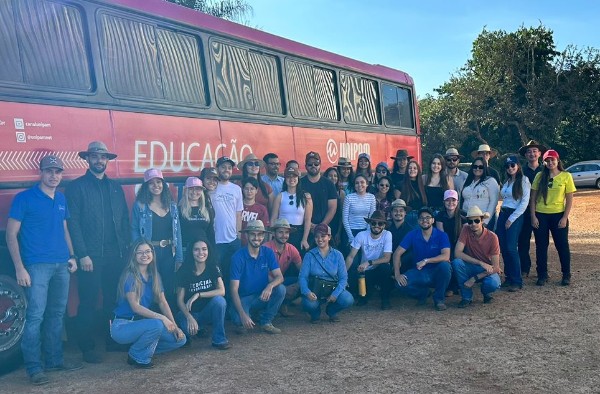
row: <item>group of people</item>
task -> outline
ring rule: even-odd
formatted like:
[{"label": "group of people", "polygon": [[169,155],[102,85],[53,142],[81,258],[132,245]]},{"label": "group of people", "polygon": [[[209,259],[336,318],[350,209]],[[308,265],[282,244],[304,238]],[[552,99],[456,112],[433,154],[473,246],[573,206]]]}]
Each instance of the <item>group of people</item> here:
[{"label": "group of people", "polygon": [[[107,163],[118,156],[97,140],[78,155],[89,164],[86,173],[68,184],[64,195],[57,190],[65,167],[60,159],[50,154],[40,161],[40,183],[16,195],[10,210],[6,236],[19,285],[25,287],[28,303],[22,346],[26,370],[32,384],[48,383],[47,371],[81,369],[81,363],[64,361],[60,343],[69,285],[69,273],[77,272],[79,301],[76,335],[85,363],[103,362],[93,336],[98,298],[102,296],[102,324],[111,321],[105,344],[108,351],[126,346],[129,364],[141,368],[152,368],[152,355],[179,348],[212,325],[212,346],[222,351],[230,348],[224,322],[228,313],[239,336],[256,327],[270,335],[282,332],[272,324],[278,313],[285,317],[294,315],[288,306],[299,301],[313,323],[321,322],[323,306],[329,322],[339,322],[339,312],[355,304],[364,305],[379,291],[382,309],[390,309],[390,293],[395,288],[425,304],[432,287],[434,308],[445,311],[447,295],[461,292],[460,308],[472,304],[474,284],[480,282],[484,303],[493,302],[493,293],[502,286],[513,292],[521,289],[532,264],[528,253],[532,230],[535,234],[538,286],[548,281],[547,252],[551,232],[561,261],[562,285],[570,285],[570,254],[568,240],[568,219],[575,189],[570,173],[564,171],[557,152],[532,141],[518,151],[528,162],[523,166],[516,154],[504,157],[504,181],[487,163],[498,153],[481,144],[467,173],[457,168],[462,156],[455,148],[433,155],[424,173],[404,148],[397,151],[391,171],[385,161],[372,168],[369,154],[360,153],[356,169],[346,157],[321,173],[321,157],[316,151],[305,154],[305,177],[294,159],[283,166],[275,152],[260,158],[251,153],[237,164],[228,157],[219,157],[214,168],[204,168],[198,177],[188,177],[176,202],[159,168],[147,169],[130,212],[121,185],[106,175]],[[231,180],[235,166],[242,172],[241,180]],[[501,283],[500,254],[504,263],[505,282]],[[496,209],[500,196],[503,202],[498,216]]]}]

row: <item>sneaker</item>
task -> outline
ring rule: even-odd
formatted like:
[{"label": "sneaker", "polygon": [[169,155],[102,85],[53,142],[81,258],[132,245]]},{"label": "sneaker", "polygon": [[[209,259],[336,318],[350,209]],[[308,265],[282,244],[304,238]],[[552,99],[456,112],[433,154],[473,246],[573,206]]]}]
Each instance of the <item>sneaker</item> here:
[{"label": "sneaker", "polygon": [[341,321],[339,317],[336,315],[332,316],[329,317],[329,322],[332,323],[337,323]]},{"label": "sneaker", "polygon": [[78,370],[83,368],[83,366],[81,363],[64,361],[62,365],[50,367],[46,367],[45,370],[46,372],[65,371],[71,371]]},{"label": "sneaker", "polygon": [[484,295],[483,299],[483,303],[486,304],[492,303],[494,299],[491,295]]},{"label": "sneaker", "polygon": [[511,285],[508,289],[509,292],[517,292],[521,290],[522,289],[522,285]]},{"label": "sneaker", "polygon": [[29,379],[31,383],[32,384],[37,386],[38,385],[43,385],[49,383],[50,381],[46,374],[44,372],[40,371],[30,376]]},{"label": "sneaker", "polygon": [[447,307],[444,302],[437,302],[439,303],[435,303],[435,309],[438,311],[444,311],[448,308]]},{"label": "sneaker", "polygon": [[236,326],[235,329],[236,334],[240,335],[244,335],[248,333],[248,329],[246,328],[242,325],[238,326]]},{"label": "sneaker", "polygon": [[561,281],[561,285],[564,286],[569,286],[570,284],[570,277],[563,276],[563,277]]},{"label": "sneaker", "polygon": [[391,307],[390,301],[386,299],[381,301],[381,310],[389,310]]},{"label": "sneaker", "polygon": [[547,278],[538,278],[536,284],[538,286],[544,286],[546,284],[547,280]]},{"label": "sneaker", "polygon": [[462,299],[459,303],[457,307],[460,308],[465,308],[472,304],[472,300],[470,300]]},{"label": "sneaker", "polygon": [[224,342],[226,343],[218,344],[212,343],[212,347],[213,347],[219,350],[226,350],[231,348],[231,344],[228,342]]},{"label": "sneaker", "polygon": [[102,363],[102,356],[97,352],[93,350],[91,350],[83,352],[83,361],[93,364]]},{"label": "sneaker", "polygon": [[140,363],[135,360],[128,355],[127,363],[137,368],[145,369],[149,369],[154,367],[154,365],[151,361],[148,363]]},{"label": "sneaker", "polygon": [[204,327],[199,327],[198,331],[196,335],[197,338],[203,338],[207,337],[208,333],[208,330]]},{"label": "sneaker", "polygon": [[311,317],[310,319],[310,323],[313,324],[318,324],[320,321],[320,317]]},{"label": "sneaker", "polygon": [[267,324],[263,325],[262,324],[261,329],[265,332],[266,332],[270,334],[280,334],[281,332],[281,330],[277,328],[270,323]]},{"label": "sneaker", "polygon": [[281,305],[279,312],[280,313],[282,317],[291,317],[295,316],[295,314],[289,310],[289,309],[288,305]]},{"label": "sneaker", "polygon": [[500,287],[504,289],[511,288],[509,287],[514,286],[510,283],[512,282],[506,281],[504,281],[501,285]]}]

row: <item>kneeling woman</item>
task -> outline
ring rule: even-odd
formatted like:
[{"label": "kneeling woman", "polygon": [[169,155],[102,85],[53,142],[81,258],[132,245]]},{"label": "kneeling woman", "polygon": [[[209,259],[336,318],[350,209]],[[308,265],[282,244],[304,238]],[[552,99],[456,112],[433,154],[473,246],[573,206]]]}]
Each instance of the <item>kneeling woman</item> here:
[{"label": "kneeling woman", "polygon": [[225,335],[224,326],[224,321],[226,309],[225,290],[220,269],[209,256],[209,249],[207,240],[199,240],[190,245],[188,254],[184,264],[177,274],[177,303],[180,310],[177,315],[177,322],[183,329],[188,338],[198,333],[199,325],[212,324],[212,346],[222,350],[228,349],[230,345]]},{"label": "kneeling woman", "polygon": [[[162,353],[176,349],[184,345],[186,341],[184,333],[177,326],[165,297],[160,277],[158,273],[155,258],[154,249],[149,241],[142,238],[134,244],[129,262],[123,273],[119,282],[117,306],[114,311],[115,317],[111,325],[111,336],[118,344],[131,344],[128,354],[128,364],[143,368],[152,368],[154,364],[150,361],[154,353]],[[162,313],[153,312],[150,308],[155,301]]]},{"label": "kneeling woman", "polygon": [[[303,307],[311,316],[311,324],[320,321],[321,309],[321,304],[326,303],[326,312],[331,322],[339,322],[338,312],[351,306],[355,302],[352,296],[346,289],[348,277],[343,256],[340,252],[329,245],[331,238],[331,229],[326,224],[318,224],[313,231],[317,247],[306,253],[299,276],[300,289],[303,297],[302,301]],[[332,286],[335,286],[330,294],[324,294],[313,287],[309,289],[309,280],[316,282],[313,278],[330,282]]]}]

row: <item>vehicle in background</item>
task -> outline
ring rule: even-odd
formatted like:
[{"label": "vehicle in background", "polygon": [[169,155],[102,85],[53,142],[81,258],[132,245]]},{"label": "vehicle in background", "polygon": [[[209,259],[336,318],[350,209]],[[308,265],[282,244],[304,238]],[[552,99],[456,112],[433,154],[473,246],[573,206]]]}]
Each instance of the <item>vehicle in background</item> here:
[{"label": "vehicle in background", "polygon": [[576,187],[587,186],[591,186],[600,189],[600,160],[591,160],[589,161],[584,161],[576,163],[568,167],[566,170],[571,173]]}]

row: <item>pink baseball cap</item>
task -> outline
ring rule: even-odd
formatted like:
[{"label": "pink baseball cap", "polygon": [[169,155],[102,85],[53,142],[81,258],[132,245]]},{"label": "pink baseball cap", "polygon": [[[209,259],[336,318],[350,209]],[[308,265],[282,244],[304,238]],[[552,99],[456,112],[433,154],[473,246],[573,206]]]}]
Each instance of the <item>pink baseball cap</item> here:
[{"label": "pink baseball cap", "polygon": [[151,168],[144,172],[144,182],[148,182],[150,180],[155,178],[159,178],[164,180],[162,173],[159,169]]},{"label": "pink baseball cap", "polygon": [[188,188],[195,187],[199,187],[203,188],[203,184],[201,180],[199,178],[195,177],[188,177],[186,180],[185,185],[184,187]]},{"label": "pink baseball cap", "polygon": [[556,158],[558,161],[559,159],[559,155],[557,151],[552,149],[548,149],[543,155],[543,159],[544,161],[548,158]]},{"label": "pink baseball cap", "polygon": [[454,189],[449,189],[444,192],[444,200],[448,199],[449,198],[453,198],[457,200],[458,200],[458,195],[457,191],[453,190]]}]

